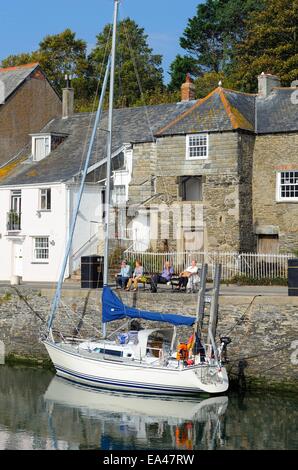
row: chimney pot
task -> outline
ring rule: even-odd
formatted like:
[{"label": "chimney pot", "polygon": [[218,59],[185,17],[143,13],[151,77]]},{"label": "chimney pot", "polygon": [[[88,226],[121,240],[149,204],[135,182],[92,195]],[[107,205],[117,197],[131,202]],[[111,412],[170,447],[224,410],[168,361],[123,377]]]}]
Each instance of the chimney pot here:
[{"label": "chimney pot", "polygon": [[280,80],[278,76],[267,73],[262,72],[258,77],[258,95],[262,98],[267,98],[270,94],[272,91],[274,87],[279,87],[281,84]]},{"label": "chimney pot", "polygon": [[185,83],[182,84],[181,89],[181,101],[183,102],[188,101],[195,100],[195,86],[193,82],[189,73],[187,73]]}]

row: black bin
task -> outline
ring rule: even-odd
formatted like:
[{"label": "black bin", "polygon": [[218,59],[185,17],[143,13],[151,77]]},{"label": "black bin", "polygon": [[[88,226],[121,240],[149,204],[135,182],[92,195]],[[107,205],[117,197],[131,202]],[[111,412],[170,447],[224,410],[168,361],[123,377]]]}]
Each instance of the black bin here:
[{"label": "black bin", "polygon": [[81,257],[81,288],[86,288],[93,289],[103,287],[103,274],[104,256],[93,255]]},{"label": "black bin", "polygon": [[288,295],[291,296],[298,296],[298,259],[289,259],[288,262]]}]

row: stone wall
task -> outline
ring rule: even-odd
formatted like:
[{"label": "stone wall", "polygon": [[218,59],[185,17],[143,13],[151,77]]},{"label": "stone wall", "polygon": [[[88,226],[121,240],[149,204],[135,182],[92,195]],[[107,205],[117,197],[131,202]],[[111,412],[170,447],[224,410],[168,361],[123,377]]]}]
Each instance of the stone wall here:
[{"label": "stone wall", "polygon": [[37,78],[31,78],[12,95],[5,104],[1,106],[0,113],[0,162],[5,163],[20,150],[29,143],[30,139],[29,134],[38,132],[53,118],[61,115],[61,101],[53,89],[43,75],[39,74]]},{"label": "stone wall", "polygon": [[155,144],[151,142],[151,143],[136,144],[133,148],[132,177],[129,187],[129,204],[139,204],[147,200],[153,193],[153,189],[151,180],[151,176],[154,175],[154,171],[156,158],[156,149]]},{"label": "stone wall", "polygon": [[278,171],[289,170],[298,170],[298,133],[294,134],[284,134],[257,136],[254,152],[253,175],[253,220],[255,230],[265,227],[273,227],[279,236],[279,246],[280,252],[291,252],[298,249],[298,202],[276,202],[276,175]]},{"label": "stone wall", "polygon": [[[298,298],[290,297],[265,296],[253,298],[252,296],[242,297],[221,296],[217,335],[227,335],[233,338],[228,350],[230,378],[237,380],[243,371],[248,386],[293,390],[298,388]],[[4,342],[7,354],[46,360],[47,356],[43,345],[39,341],[40,332],[45,328],[45,320],[49,312],[53,294],[53,290],[33,290],[23,286],[15,288],[0,288],[0,339]],[[72,334],[75,327],[79,326],[82,335],[94,335],[100,332],[100,292],[66,289],[62,295],[63,306],[53,327],[65,334]],[[154,294],[149,292],[121,293],[121,297],[126,304],[145,309],[158,309],[163,312],[183,313],[189,315],[195,315],[197,296],[192,294],[165,292]],[[182,328],[180,333],[182,340],[187,338],[189,330]],[[108,325],[108,332],[123,322],[115,322],[114,326]]]},{"label": "stone wall", "polygon": [[[155,152],[146,144],[134,145],[133,176],[129,191],[129,198],[131,202],[140,204],[153,195],[153,187],[149,180],[144,184],[149,175],[154,175],[156,179],[155,188],[157,194],[163,194],[165,202],[177,204],[181,200],[179,188],[179,176],[203,176],[203,203],[205,227],[204,232],[204,247],[200,247],[196,250],[252,251],[254,246],[254,242],[252,226],[252,159],[254,140],[254,136],[249,134],[233,132],[209,133],[209,154],[207,160],[186,160],[186,136],[169,136],[157,139]],[[185,220],[176,246],[172,239],[173,230],[170,226],[169,246],[184,252],[183,241],[183,230],[189,230],[193,224],[189,220]],[[160,246],[156,241],[151,246]]]}]

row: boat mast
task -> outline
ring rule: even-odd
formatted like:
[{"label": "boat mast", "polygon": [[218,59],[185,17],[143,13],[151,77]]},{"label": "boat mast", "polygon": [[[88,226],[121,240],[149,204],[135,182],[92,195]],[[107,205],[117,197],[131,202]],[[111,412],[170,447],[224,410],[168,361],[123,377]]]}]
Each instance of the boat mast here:
[{"label": "boat mast", "polygon": [[67,264],[70,254],[74,233],[77,219],[79,211],[84,188],[84,186],[91,158],[97,131],[97,128],[100,121],[103,109],[105,93],[107,87],[110,70],[111,61],[111,57],[109,56],[103,84],[99,103],[94,122],[91,138],[89,144],[86,160],[82,174],[80,187],[74,211],[73,212],[71,224],[69,232],[67,244],[59,278],[56,289],[55,296],[52,303],[50,315],[47,324],[49,334],[52,340],[51,328],[56,315],[60,300],[63,281]]},{"label": "boat mast", "polygon": [[[103,281],[104,287],[108,285],[109,252],[109,236],[110,214],[111,190],[111,167],[112,145],[113,110],[114,98],[114,88],[115,66],[117,31],[118,13],[120,0],[114,0],[114,9],[113,32],[112,40],[111,63],[110,85],[109,102],[108,132],[107,155],[107,172],[106,195],[105,203],[106,203],[105,229],[104,252],[104,272]],[[102,329],[103,337],[106,338],[106,324],[103,322]]]}]

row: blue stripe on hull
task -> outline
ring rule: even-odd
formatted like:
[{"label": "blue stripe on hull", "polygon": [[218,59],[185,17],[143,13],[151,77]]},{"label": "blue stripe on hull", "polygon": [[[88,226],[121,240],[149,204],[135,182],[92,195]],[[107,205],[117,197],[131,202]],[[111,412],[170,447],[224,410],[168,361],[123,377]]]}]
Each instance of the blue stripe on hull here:
[{"label": "blue stripe on hull", "polygon": [[76,373],[72,371],[63,368],[54,364],[57,371],[57,374],[63,376],[67,375],[70,380],[82,383],[88,382],[88,384],[94,387],[101,388],[99,387],[106,388],[123,389],[125,388],[130,390],[134,389],[145,392],[150,393],[154,392],[157,393],[169,393],[192,394],[196,394],[204,391],[200,389],[190,388],[177,388],[169,386],[164,386],[160,385],[155,387],[151,385],[147,384],[121,382],[111,379],[95,378],[91,376]]}]

